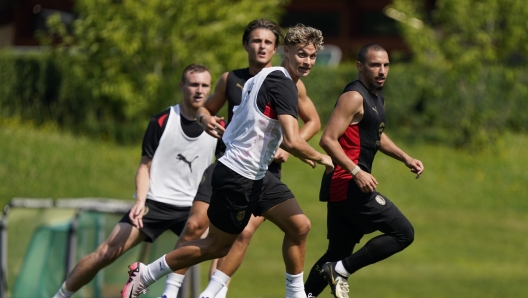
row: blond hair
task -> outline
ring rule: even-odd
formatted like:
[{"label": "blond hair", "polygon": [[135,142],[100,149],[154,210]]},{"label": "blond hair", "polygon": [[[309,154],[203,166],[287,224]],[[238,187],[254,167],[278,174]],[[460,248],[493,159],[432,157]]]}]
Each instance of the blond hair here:
[{"label": "blond hair", "polygon": [[312,27],[306,26],[302,24],[297,24],[289,29],[284,38],[284,42],[286,46],[294,45],[298,45],[305,46],[309,44],[313,44],[315,48],[319,51],[324,49],[323,40],[323,36],[321,31]]}]

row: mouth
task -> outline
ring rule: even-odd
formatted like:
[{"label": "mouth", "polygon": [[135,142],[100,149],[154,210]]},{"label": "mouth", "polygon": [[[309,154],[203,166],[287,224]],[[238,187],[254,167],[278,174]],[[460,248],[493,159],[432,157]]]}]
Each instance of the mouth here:
[{"label": "mouth", "polygon": [[375,79],[378,84],[383,84],[386,78],[384,77],[376,77]]},{"label": "mouth", "polygon": [[311,68],[307,67],[299,67],[299,71],[302,73],[307,73],[309,72]]}]

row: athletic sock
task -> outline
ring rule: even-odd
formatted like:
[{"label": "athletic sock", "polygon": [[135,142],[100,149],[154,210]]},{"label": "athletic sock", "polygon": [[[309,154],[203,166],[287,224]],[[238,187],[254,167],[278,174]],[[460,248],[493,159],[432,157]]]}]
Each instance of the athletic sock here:
[{"label": "athletic sock", "polygon": [[146,266],[145,270],[140,275],[142,283],[146,286],[149,286],[162,277],[172,272],[173,272],[166,262],[165,257],[167,255],[163,255],[162,257]]},{"label": "athletic sock", "polygon": [[226,286],[224,286],[220,291],[214,298],[226,298],[227,293],[228,291],[228,287]]},{"label": "athletic sock", "polygon": [[334,270],[339,274],[347,278],[351,275],[344,267],[342,261],[338,261],[335,266]]},{"label": "athletic sock", "polygon": [[286,274],[286,298],[306,298],[306,295],[304,289],[303,272],[301,272],[301,273],[294,275],[287,273]]},{"label": "athletic sock", "polygon": [[182,285],[183,280],[185,276],[180,274],[175,273],[171,273],[166,277],[165,289],[162,296],[164,298],[176,298],[180,289]]},{"label": "athletic sock", "polygon": [[221,291],[223,287],[225,287],[227,283],[230,279],[230,277],[224,273],[216,269],[211,277],[208,285],[206,288],[199,296],[201,298],[216,297],[217,294]]},{"label": "athletic sock", "polygon": [[70,298],[76,292],[72,292],[67,290],[64,282],[59,290],[53,297],[54,298]]}]

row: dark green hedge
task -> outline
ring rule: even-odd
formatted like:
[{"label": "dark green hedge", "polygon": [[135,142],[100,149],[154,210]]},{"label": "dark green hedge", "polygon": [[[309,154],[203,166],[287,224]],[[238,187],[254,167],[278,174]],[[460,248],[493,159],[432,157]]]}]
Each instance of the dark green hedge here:
[{"label": "dark green hedge", "polygon": [[[481,144],[493,140],[506,130],[526,132],[528,100],[528,70],[500,67],[487,67],[478,78],[468,78],[462,73],[455,73],[451,70],[408,64],[393,64],[384,90],[389,130],[407,129],[415,135],[460,146],[475,143]],[[33,53],[17,54],[9,52],[0,52],[0,117],[19,117],[40,124],[51,121],[68,130],[86,135],[125,142],[140,140],[149,117],[174,102],[175,92],[169,87],[156,98],[152,99],[148,110],[140,112],[131,119],[125,116],[119,100],[97,97],[93,86],[89,86],[78,72],[72,67],[70,58],[51,53]],[[333,68],[317,67],[304,80],[310,98],[314,101],[324,126],[327,121],[340,94],[347,83],[357,78],[356,65],[350,64]]]}]

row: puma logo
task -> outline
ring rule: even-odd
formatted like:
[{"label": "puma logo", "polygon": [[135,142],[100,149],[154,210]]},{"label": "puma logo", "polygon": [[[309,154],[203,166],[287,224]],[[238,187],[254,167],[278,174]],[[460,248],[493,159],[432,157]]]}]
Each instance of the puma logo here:
[{"label": "puma logo", "polygon": [[240,84],[238,83],[235,85],[241,89],[243,89],[243,86]]},{"label": "puma logo", "polygon": [[181,160],[186,163],[187,163],[189,167],[191,172],[192,172],[192,162],[197,158],[199,157],[197,155],[192,161],[188,161],[182,154],[178,154],[176,158],[179,160]]},{"label": "puma logo", "polygon": [[378,112],[376,108],[377,107],[372,107],[372,108],[376,113],[377,115],[378,113]]},{"label": "puma logo", "polygon": [[286,280],[290,283],[294,282],[293,281],[293,279],[289,280],[291,279],[286,278]]}]

